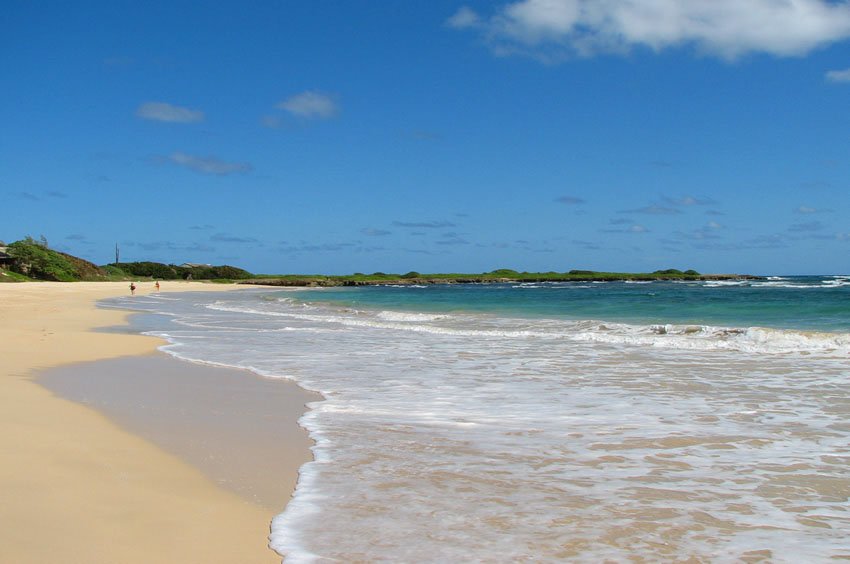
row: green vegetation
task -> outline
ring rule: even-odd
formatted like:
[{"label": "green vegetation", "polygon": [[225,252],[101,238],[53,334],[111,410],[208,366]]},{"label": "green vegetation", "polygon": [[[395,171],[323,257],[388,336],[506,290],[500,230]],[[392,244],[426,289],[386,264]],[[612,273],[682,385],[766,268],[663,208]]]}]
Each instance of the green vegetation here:
[{"label": "green vegetation", "polygon": [[412,271],[403,275],[378,272],[368,275],[360,273],[344,276],[304,275],[257,275],[242,282],[248,284],[283,286],[347,286],[393,284],[403,285],[422,284],[450,284],[516,282],[564,282],[611,281],[694,280],[736,278],[756,278],[751,276],[719,275],[703,275],[694,270],[683,271],[676,269],[659,270],[651,273],[634,273],[602,272],[587,270],[571,270],[567,272],[521,272],[504,268],[480,274],[443,273],[439,274],[422,274]]},{"label": "green vegetation", "polygon": [[9,244],[6,252],[13,260],[9,270],[31,279],[57,281],[102,280],[107,278],[106,273],[94,264],[71,255],[50,249],[44,236],[38,242],[31,237]]},{"label": "green vegetation", "polygon": [[405,285],[525,282],[549,282],[685,280],[724,279],[750,279],[758,277],[743,275],[703,275],[694,270],[665,269],[647,273],[624,273],[583,270],[570,270],[566,272],[520,272],[512,269],[502,268],[479,274],[449,273],[425,274],[413,271],[402,274],[375,272],[371,274],[358,273],[342,276],[308,275],[255,275],[245,270],[227,265],[216,266],[191,264],[177,265],[146,261],[115,263],[99,267],[87,261],[50,249],[44,236],[39,240],[28,238],[8,245],[7,252],[12,259],[6,270],[0,269],[0,282],[33,280],[77,281],[82,280],[136,280],[140,279],[179,280],[203,280],[218,283],[240,283],[276,286],[349,286],[391,284]]},{"label": "green vegetation", "polygon": [[27,236],[24,240],[9,244],[5,252],[12,258],[7,270],[0,268],[0,282],[13,281],[41,280],[70,282],[75,281],[88,281],[125,280],[143,278],[170,280],[214,280],[218,282],[229,282],[251,278],[252,274],[242,269],[226,265],[219,266],[203,265],[183,266],[169,265],[153,262],[141,262],[121,263],[99,266],[74,256],[50,249],[47,240],[42,236],[39,241]]},{"label": "green vegetation", "polygon": [[5,270],[2,268],[0,268],[0,283],[21,282],[30,281],[31,279],[25,276],[15,272]]},{"label": "green vegetation", "polygon": [[190,266],[181,266],[152,262],[133,262],[129,263],[118,263],[110,266],[121,271],[132,277],[142,277],[165,280],[183,280],[187,279],[198,280],[226,279],[231,280],[239,280],[251,278],[252,274],[242,269],[227,265],[217,266],[204,265]]}]

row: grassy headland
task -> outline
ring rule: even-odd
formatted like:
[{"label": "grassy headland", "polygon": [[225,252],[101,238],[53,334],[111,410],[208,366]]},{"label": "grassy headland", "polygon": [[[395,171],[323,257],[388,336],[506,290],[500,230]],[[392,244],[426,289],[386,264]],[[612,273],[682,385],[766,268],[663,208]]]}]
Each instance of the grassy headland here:
[{"label": "grassy headland", "polygon": [[115,281],[147,279],[152,280],[199,280],[229,282],[251,278],[252,274],[242,269],[227,265],[218,266],[199,264],[176,265],[145,261],[141,262],[114,263],[100,266],[72,255],[51,249],[45,239],[38,240],[28,237],[4,247],[0,244],[0,259],[4,259],[0,266],[0,282],[16,282],[37,280],[70,282],[79,281]]}]

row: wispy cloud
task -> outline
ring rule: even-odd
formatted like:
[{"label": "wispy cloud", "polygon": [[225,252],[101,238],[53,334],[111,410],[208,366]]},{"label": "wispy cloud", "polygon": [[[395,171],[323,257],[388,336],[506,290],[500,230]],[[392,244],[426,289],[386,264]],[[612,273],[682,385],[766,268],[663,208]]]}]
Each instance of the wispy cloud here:
[{"label": "wispy cloud", "polygon": [[205,224],[201,225],[193,225],[188,228],[191,230],[209,230],[214,229],[214,226],[209,224]]},{"label": "wispy cloud", "polygon": [[710,221],[704,226],[687,232],[677,231],[672,235],[680,239],[701,241],[709,239],[720,239],[721,237],[718,232],[723,229],[722,225],[714,221]]},{"label": "wispy cloud", "polygon": [[453,236],[455,237],[450,237],[436,242],[436,245],[447,246],[470,245],[469,241],[463,238],[458,236]]},{"label": "wispy cloud", "polygon": [[216,242],[230,243],[245,244],[255,244],[259,242],[256,238],[246,237],[237,236],[226,233],[216,233],[210,237],[210,240]]},{"label": "wispy cloud", "polygon": [[376,237],[389,235],[392,233],[389,231],[380,229],[372,228],[364,228],[359,231],[364,235]]},{"label": "wispy cloud", "polygon": [[407,248],[403,249],[403,251],[408,253],[428,255],[442,255],[449,254],[451,251],[443,251],[437,252],[426,249],[414,249]]},{"label": "wispy cloud", "polygon": [[850,38],[850,7],[847,3],[822,0],[777,1],[773,0],[716,0],[708,1],[655,0],[651,2],[608,0],[524,0],[511,2],[486,18],[468,8],[462,8],[446,21],[447,26],[460,30],[477,29],[497,55],[525,54],[548,60],[573,56],[591,56],[604,53],[625,53],[634,48],[643,47],[658,52],[666,49],[690,46],[701,52],[729,60],[753,53],[765,53],[780,57],[805,55],[808,51]]},{"label": "wispy cloud", "polygon": [[649,229],[644,226],[640,224],[632,224],[627,227],[621,228],[602,229],[601,232],[608,233],[624,233],[639,234],[650,233]]},{"label": "wispy cloud", "polygon": [[43,197],[55,199],[64,199],[68,197],[67,194],[57,191],[50,191],[40,194],[42,195],[27,191],[21,191],[11,194],[19,199],[31,201],[42,201]]},{"label": "wispy cloud", "polygon": [[462,6],[452,16],[447,19],[445,23],[448,27],[456,29],[465,29],[475,27],[481,23],[481,19],[475,11],[466,6]]},{"label": "wispy cloud", "polygon": [[327,94],[316,91],[306,91],[287,98],[276,105],[277,108],[285,110],[296,117],[308,119],[328,119],[338,114],[339,108],[332,96]]},{"label": "wispy cloud", "polygon": [[200,111],[178,106],[163,102],[147,102],[140,105],[136,111],[136,115],[141,118],[156,121],[178,123],[192,123],[204,121],[204,113]]},{"label": "wispy cloud", "polygon": [[794,213],[806,215],[813,214],[829,213],[833,210],[815,208],[813,207],[803,205],[794,209]]},{"label": "wispy cloud", "polygon": [[186,244],[180,243],[176,243],[172,241],[158,241],[134,242],[124,242],[123,244],[130,247],[137,247],[149,252],[162,251],[185,252],[215,252],[215,248],[201,243],[192,243]]},{"label": "wispy cloud", "polygon": [[265,115],[260,118],[260,124],[264,127],[272,129],[279,129],[282,125],[282,121],[279,116],[271,115]]},{"label": "wispy cloud", "polygon": [[671,205],[687,207],[690,206],[698,206],[713,205],[717,203],[716,201],[710,198],[700,198],[692,196],[670,197],[665,195],[664,201]]},{"label": "wispy cloud", "polygon": [[442,239],[436,242],[436,244],[441,245],[446,245],[450,246],[459,245],[467,245],[471,243],[460,234],[455,232],[446,232],[441,235]]},{"label": "wispy cloud", "polygon": [[584,199],[578,197],[565,195],[557,198],[553,201],[563,204],[571,206],[578,205],[586,203]]},{"label": "wispy cloud", "polygon": [[421,228],[434,229],[456,227],[454,223],[447,221],[436,221],[414,222],[393,221],[392,225],[399,227],[412,228]]},{"label": "wispy cloud", "polygon": [[227,162],[213,156],[202,157],[190,155],[182,152],[175,152],[167,158],[169,161],[199,173],[225,176],[234,173],[246,173],[252,171],[252,167],[249,163]]},{"label": "wispy cloud", "polygon": [[216,248],[202,243],[195,242],[184,246],[181,250],[188,252],[211,253],[216,251]]},{"label": "wispy cloud", "polygon": [[571,243],[582,248],[586,250],[600,250],[603,248],[599,244],[594,242],[581,240],[572,240]]},{"label": "wispy cloud", "polygon": [[811,221],[809,222],[799,223],[789,226],[788,231],[790,232],[801,233],[817,231],[824,229],[824,225],[819,221]]},{"label": "wispy cloud", "polygon": [[711,240],[694,243],[693,247],[701,250],[722,251],[735,251],[755,249],[767,250],[788,248],[788,244],[782,236],[773,234],[775,235],[765,235],[737,242],[723,242]]},{"label": "wispy cloud", "polygon": [[346,251],[347,253],[354,252],[362,252],[366,253],[384,250],[382,247],[367,247],[348,242],[340,243],[330,243],[314,244],[301,241],[299,244],[283,245],[277,249],[280,252],[286,254],[313,253],[337,252]]},{"label": "wispy cloud", "polygon": [[674,215],[682,213],[680,209],[663,206],[653,204],[651,205],[639,208],[619,211],[616,213],[627,214],[661,215]]},{"label": "wispy cloud", "polygon": [[842,70],[834,70],[828,71],[825,75],[826,80],[832,82],[850,82],[850,68]]}]

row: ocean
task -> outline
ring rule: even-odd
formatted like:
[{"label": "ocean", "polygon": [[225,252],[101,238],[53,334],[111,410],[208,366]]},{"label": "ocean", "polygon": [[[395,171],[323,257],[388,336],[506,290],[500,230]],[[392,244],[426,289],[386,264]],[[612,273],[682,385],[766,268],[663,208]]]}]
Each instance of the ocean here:
[{"label": "ocean", "polygon": [[143,311],[131,321],[135,330],[167,339],[166,352],[186,360],[244,368],[270,378],[287,378],[324,395],[300,421],[314,440],[314,461],[304,465],[294,498],[272,523],[271,546],[290,562],[339,561],[433,562],[600,561],[824,562],[850,556],[850,276],[777,277],[754,281],[565,283],[365,287],[289,290],[265,288],[223,293],[156,294],[110,299],[102,305]]}]

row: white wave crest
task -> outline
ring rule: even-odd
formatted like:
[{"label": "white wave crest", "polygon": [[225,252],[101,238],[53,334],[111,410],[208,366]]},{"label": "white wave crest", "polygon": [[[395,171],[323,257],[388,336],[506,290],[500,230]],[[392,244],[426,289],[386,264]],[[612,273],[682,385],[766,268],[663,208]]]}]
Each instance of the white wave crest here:
[{"label": "white wave crest", "polygon": [[359,311],[316,308],[316,312],[304,313],[298,310],[275,311],[229,306],[219,302],[207,305],[209,309],[238,313],[295,319],[315,323],[341,325],[345,327],[422,333],[451,337],[471,337],[493,339],[539,339],[568,340],[620,346],[632,346],[701,351],[737,351],[761,354],[821,354],[829,356],[850,356],[850,334],[787,330],[756,327],[744,328],[665,324],[645,325],[603,322],[597,320],[567,321],[494,318],[469,314],[452,316],[407,312],[383,311],[377,314]]},{"label": "white wave crest", "polygon": [[417,322],[423,322],[434,321],[448,318],[449,316],[442,314],[431,314],[411,312],[382,311],[376,315],[380,319],[388,321]]}]

